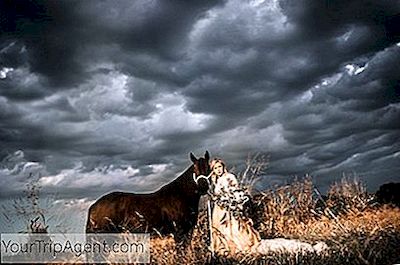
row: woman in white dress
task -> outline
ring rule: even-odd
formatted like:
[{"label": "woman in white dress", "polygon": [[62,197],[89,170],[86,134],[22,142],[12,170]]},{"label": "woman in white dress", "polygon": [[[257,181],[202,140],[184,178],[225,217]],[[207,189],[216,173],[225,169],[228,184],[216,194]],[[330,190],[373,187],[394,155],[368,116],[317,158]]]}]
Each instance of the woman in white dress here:
[{"label": "woman in white dress", "polygon": [[212,181],[215,185],[213,192],[213,197],[214,205],[212,213],[212,246],[214,251],[219,254],[231,254],[250,251],[251,247],[260,243],[260,234],[252,227],[253,223],[251,219],[244,216],[243,206],[249,197],[239,185],[237,177],[227,171],[225,163],[220,159],[213,159],[210,164],[212,172]]},{"label": "woman in white dress", "polygon": [[236,176],[227,171],[225,163],[220,159],[213,159],[210,164],[212,172],[211,179],[215,186],[213,190],[213,196],[214,205],[212,213],[212,232],[211,243],[214,252],[218,254],[228,254],[233,255],[241,252],[248,253],[268,254],[270,252],[289,252],[293,253],[306,252],[312,252],[319,253],[329,248],[324,242],[319,242],[314,245],[296,240],[279,238],[273,239],[261,239],[259,234],[253,227],[253,222],[250,218],[245,216],[245,203],[249,200],[249,196],[239,184]]}]

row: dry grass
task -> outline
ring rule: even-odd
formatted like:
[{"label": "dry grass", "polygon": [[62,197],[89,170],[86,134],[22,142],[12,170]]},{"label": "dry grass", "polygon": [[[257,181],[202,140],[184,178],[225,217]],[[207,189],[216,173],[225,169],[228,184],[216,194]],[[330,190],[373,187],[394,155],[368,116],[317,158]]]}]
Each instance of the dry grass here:
[{"label": "dry grass", "polygon": [[190,246],[185,250],[179,250],[177,249],[172,236],[165,238],[159,238],[159,237],[151,239],[151,264],[206,264],[211,262],[211,253],[208,246],[208,239],[209,231],[207,219],[207,215],[205,211],[201,211],[199,217],[197,225],[195,230],[193,234],[193,239]]},{"label": "dry grass", "polygon": [[310,179],[306,179],[274,190],[268,190],[254,196],[253,201],[253,217],[257,230],[261,232],[263,238],[269,238],[282,237],[292,239],[300,239],[306,242],[324,241],[328,244],[329,250],[320,255],[312,253],[271,253],[267,255],[246,255],[218,257],[211,259],[211,253],[208,249],[207,244],[208,231],[206,213],[201,211],[198,225],[195,231],[191,247],[183,253],[176,251],[173,238],[161,239],[153,239],[151,247],[151,263],[156,264],[295,264],[393,264],[400,262],[400,209],[387,206],[371,205],[372,196],[367,193],[362,183],[356,180],[345,179],[331,187],[327,198],[322,198],[314,188]]},{"label": "dry grass", "polygon": [[[364,185],[356,179],[351,180],[346,178],[339,182],[332,185],[326,197],[322,196],[313,185],[311,179],[307,178],[286,186],[264,191],[253,196],[252,204],[250,210],[255,227],[260,233],[263,238],[278,238],[299,239],[305,242],[314,243],[318,241],[322,241],[329,245],[329,250],[319,255],[312,253],[268,253],[268,255],[257,255],[248,253],[232,256],[213,257],[208,247],[208,238],[209,232],[206,212],[202,210],[200,214],[190,247],[184,251],[176,249],[173,237],[161,238],[151,238],[151,264],[266,264],[275,265],[310,264],[321,265],[329,264],[380,265],[400,263],[400,209],[383,205],[372,204],[373,196],[367,193]],[[37,216],[44,215],[38,203],[38,189],[34,186],[28,186],[28,200],[30,207],[17,203],[14,206],[18,213],[31,224],[31,232],[38,232],[36,228],[43,228],[45,222],[37,224]],[[256,163],[256,170],[246,169],[251,180],[262,170],[265,163],[261,161]],[[241,181],[251,186],[252,181]]]}]

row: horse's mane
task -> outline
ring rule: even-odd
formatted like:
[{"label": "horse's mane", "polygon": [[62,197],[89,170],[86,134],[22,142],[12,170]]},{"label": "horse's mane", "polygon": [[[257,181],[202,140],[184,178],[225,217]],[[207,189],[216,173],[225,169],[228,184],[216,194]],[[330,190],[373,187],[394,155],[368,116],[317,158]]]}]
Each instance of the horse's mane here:
[{"label": "horse's mane", "polygon": [[192,182],[190,181],[192,176],[191,176],[194,170],[194,165],[192,165],[189,167],[182,173],[177,177],[161,187],[157,192],[168,192],[172,190],[176,190],[178,188],[180,189],[179,192],[184,193],[188,192],[193,193],[195,188]]}]

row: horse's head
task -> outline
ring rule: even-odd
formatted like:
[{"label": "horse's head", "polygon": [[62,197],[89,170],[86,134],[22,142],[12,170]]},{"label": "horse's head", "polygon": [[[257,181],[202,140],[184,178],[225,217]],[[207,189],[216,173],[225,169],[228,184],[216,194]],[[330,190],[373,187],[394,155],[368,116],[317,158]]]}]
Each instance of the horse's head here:
[{"label": "horse's head", "polygon": [[210,157],[208,151],[206,151],[206,152],[203,159],[202,157],[198,159],[191,153],[190,154],[190,158],[193,163],[193,176],[192,180],[197,186],[198,192],[202,195],[206,194],[209,187],[209,183],[208,180],[211,174],[211,170],[209,165],[209,161]]}]

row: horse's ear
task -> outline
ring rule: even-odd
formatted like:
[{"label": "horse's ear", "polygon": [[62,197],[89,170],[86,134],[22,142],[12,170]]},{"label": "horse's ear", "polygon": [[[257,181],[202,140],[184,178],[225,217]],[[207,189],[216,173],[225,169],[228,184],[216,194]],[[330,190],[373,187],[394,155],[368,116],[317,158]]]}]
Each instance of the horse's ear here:
[{"label": "horse's ear", "polygon": [[190,153],[190,158],[193,163],[197,162],[197,158],[192,154],[194,153]]},{"label": "horse's ear", "polygon": [[205,158],[208,162],[210,158],[209,152],[207,150],[205,153]]}]

